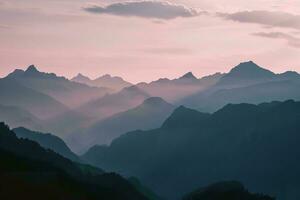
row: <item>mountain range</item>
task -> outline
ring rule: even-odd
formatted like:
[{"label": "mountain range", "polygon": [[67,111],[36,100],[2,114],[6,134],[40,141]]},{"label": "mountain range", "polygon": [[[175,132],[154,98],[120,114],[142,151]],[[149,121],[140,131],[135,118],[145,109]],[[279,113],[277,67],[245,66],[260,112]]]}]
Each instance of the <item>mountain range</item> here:
[{"label": "mountain range", "polygon": [[[148,199],[155,200],[168,199],[178,199],[187,194],[183,199],[197,199],[206,197],[214,200],[215,195],[223,195],[218,189],[231,186],[231,182],[208,186],[212,183],[227,180],[235,180],[243,183],[250,192],[246,191],[240,184],[233,184],[237,190],[232,195],[238,194],[247,199],[269,200],[271,197],[255,194],[260,193],[268,194],[282,200],[298,200],[300,187],[298,183],[300,163],[297,159],[300,155],[299,144],[300,76],[297,72],[289,71],[277,74],[250,61],[238,64],[227,73],[217,73],[200,78],[189,72],[176,79],[161,78],[149,83],[139,83],[135,85],[125,81],[120,77],[105,75],[93,80],[81,74],[70,80],[52,73],[41,72],[33,64],[25,70],[16,70],[0,80],[0,120],[10,125],[13,130],[9,130],[4,124],[0,124],[0,153],[6,165],[0,167],[9,174],[13,172],[22,173],[31,180],[38,180],[39,185],[22,176],[2,177],[8,182],[6,191],[13,191],[13,184],[18,191],[25,187],[32,193],[36,187],[39,195],[51,191],[54,199],[94,199]],[[30,172],[37,173],[53,173],[58,175],[50,178],[32,176]],[[104,171],[110,171],[123,175],[109,174]],[[19,193],[26,198],[31,196],[25,193]],[[79,156],[72,152],[83,154]]]},{"label": "mountain range", "polygon": [[225,74],[218,73],[208,76],[199,79],[194,76],[192,72],[188,72],[181,77],[171,80],[166,78],[162,78],[156,81],[155,81],[148,83],[138,83],[137,86],[138,87],[150,94],[148,95],[161,97],[167,101],[173,103],[190,95],[197,92],[202,91],[218,82],[218,80]]},{"label": "mountain range", "polygon": [[103,169],[115,171],[127,176],[136,176],[156,192],[169,199],[175,199],[184,193],[190,191],[197,185],[206,185],[217,180],[237,180],[243,182],[251,191],[267,193],[280,199],[296,199],[300,197],[298,192],[300,188],[298,181],[300,177],[299,169],[300,165],[298,158],[300,154],[299,144],[300,120],[300,103],[291,100],[283,102],[273,102],[256,105],[250,104],[229,104],[213,114],[203,113],[182,106],[176,109],[160,128],[147,131],[135,131],[127,133],[112,141],[110,146],[95,146],[82,156],[82,159]]},{"label": "mountain range", "polygon": [[40,72],[34,65],[30,65],[25,71],[21,70],[16,70],[4,78],[6,79],[13,80],[26,87],[42,93],[46,95],[50,96],[68,107],[73,108],[85,103],[93,99],[101,97],[110,92],[109,88],[99,87],[91,87],[84,84],[73,82],[63,77],[59,77],[52,73],[48,73]]},{"label": "mountain range", "polygon": [[260,103],[270,101],[281,101],[291,99],[300,100],[300,94],[298,89],[300,85],[300,74],[290,71],[280,74],[276,74],[259,66],[250,60],[249,62],[241,63],[235,67],[228,73],[223,76],[216,84],[203,91],[197,92],[177,102],[177,104],[185,105],[202,111],[213,112],[219,109],[229,103]]},{"label": "mountain range", "polygon": [[102,76],[93,80],[88,77],[83,75],[80,72],[79,74],[71,79],[71,81],[72,81],[85,84],[94,87],[104,87],[112,89],[115,91],[118,91],[126,87],[132,86],[132,84],[124,80],[120,77],[114,76],[114,77],[108,74]]}]

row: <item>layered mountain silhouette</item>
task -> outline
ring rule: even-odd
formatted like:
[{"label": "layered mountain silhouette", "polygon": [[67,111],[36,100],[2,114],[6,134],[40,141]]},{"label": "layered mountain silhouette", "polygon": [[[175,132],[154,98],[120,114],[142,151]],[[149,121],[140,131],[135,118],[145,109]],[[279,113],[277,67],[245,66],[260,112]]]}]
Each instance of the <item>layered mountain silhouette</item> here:
[{"label": "layered mountain silhouette", "polygon": [[48,134],[32,131],[28,129],[20,127],[21,128],[17,128],[13,129],[13,131],[16,135],[18,138],[22,138],[31,140],[36,142],[44,148],[49,149],[59,154],[64,157],[76,162],[80,162],[80,160],[77,155],[72,152],[62,139],[49,133],[46,133]]},{"label": "layered mountain silhouette", "polygon": [[76,199],[80,200],[91,199],[123,199],[144,200],[148,199],[141,193],[128,181],[116,174],[110,173],[106,173],[99,169],[86,165],[75,163],[57,154],[50,150],[45,150],[38,143],[25,139],[18,139],[15,135],[8,127],[1,123],[0,126],[0,146],[1,164],[0,168],[1,172],[1,188],[0,199],[18,199],[22,198],[27,199]]},{"label": "layered mountain silhouette", "polygon": [[177,79],[169,80],[171,79],[160,79],[156,81],[154,81],[150,83],[141,83],[137,84],[138,87],[145,91],[152,96],[157,96],[161,97],[171,103],[175,102],[194,93],[201,91],[215,84],[223,75],[224,74],[218,73],[217,73],[213,75],[204,77],[200,79],[198,79],[194,76],[192,72],[188,72],[181,77]]},{"label": "layered mountain silhouette", "polygon": [[88,116],[91,116],[98,120],[103,119],[117,113],[122,112],[135,107],[140,104],[146,99],[150,97],[149,94],[148,94],[136,86],[129,86],[131,87],[127,87],[116,93],[105,95],[105,96],[92,101],[88,103],[83,105],[77,109],[77,111],[83,113]]},{"label": "layered mountain silhouette", "polygon": [[85,84],[90,86],[99,87],[103,87],[113,89],[114,91],[118,91],[126,87],[132,86],[132,84],[124,80],[120,77],[115,76],[115,77],[112,76],[108,74],[102,76],[98,78],[93,80],[88,77],[83,75],[79,73],[77,76],[71,79],[72,81]]},{"label": "layered mountain silhouette", "polygon": [[219,182],[197,190],[190,193],[183,197],[183,200],[275,200],[275,198],[270,197],[266,195],[258,194],[253,194],[247,191],[243,185],[239,182],[235,181],[228,181],[224,182]]},{"label": "layered mountain silhouette", "polygon": [[200,185],[206,185],[217,180],[237,180],[243,182],[252,191],[261,192],[275,196],[280,200],[291,199],[299,199],[299,186],[298,181],[300,177],[299,169],[300,163],[298,159],[300,152],[298,145],[300,138],[299,134],[300,130],[300,103],[290,100],[283,102],[275,102],[256,105],[250,104],[229,104],[213,114],[208,114],[189,109],[182,106],[175,110],[171,116],[164,123],[161,128],[147,131],[134,131],[123,135],[112,142],[110,146],[95,146],[82,156],[83,159],[104,169],[116,171],[128,176],[136,176],[158,193],[169,199],[174,199]]},{"label": "layered mountain silhouette", "polygon": [[[149,95],[140,89],[135,86],[131,86],[120,91],[115,93],[105,95],[105,96],[91,101],[80,106],[72,110],[70,110],[50,119],[46,123],[49,131],[53,133],[58,134],[65,138],[75,134],[79,134],[90,127],[95,123],[105,119],[113,115],[133,108],[137,106],[142,103],[145,99],[149,98]],[[72,142],[68,144],[73,146]]]},{"label": "layered mountain silhouette", "polygon": [[260,67],[251,61],[240,64],[234,68],[227,74],[222,77],[216,84],[203,91],[198,92],[176,103],[178,103],[204,111],[213,112],[222,107],[228,103],[260,103],[268,101],[280,101],[290,99],[300,100],[300,93],[298,89],[300,85],[300,75],[295,72],[287,72],[280,74],[276,74],[270,71]]},{"label": "layered mountain silhouette", "polygon": [[[123,133],[135,130],[146,130],[160,127],[163,122],[167,119],[174,109],[175,107],[165,101],[159,97],[152,97],[147,99],[141,104],[134,108],[124,112],[118,113],[106,119],[97,122],[86,130],[78,135],[72,135],[68,140],[77,140],[73,145],[76,150],[80,152],[83,150],[78,147],[86,149],[96,144],[108,144],[114,139],[118,137]],[[70,141],[69,143],[74,143],[74,142]]]},{"label": "layered mountain silhouette", "polygon": [[59,77],[52,73],[48,73],[40,72],[34,65],[30,65],[25,71],[21,70],[16,70],[4,78],[9,80],[14,81],[26,87],[47,95],[53,98],[67,106],[72,108],[78,106],[91,100],[102,96],[111,91],[107,88],[103,88],[91,87],[84,84],[74,82],[67,79],[63,77]]}]

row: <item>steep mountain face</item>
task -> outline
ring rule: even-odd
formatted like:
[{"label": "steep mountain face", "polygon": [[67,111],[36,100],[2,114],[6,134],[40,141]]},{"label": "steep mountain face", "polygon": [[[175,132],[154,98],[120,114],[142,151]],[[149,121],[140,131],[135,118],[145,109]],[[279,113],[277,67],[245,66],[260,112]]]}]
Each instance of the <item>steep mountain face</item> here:
[{"label": "steep mountain face", "polygon": [[229,73],[225,75],[214,85],[203,91],[198,92],[178,102],[177,103],[208,112],[213,112],[219,109],[229,103],[260,103],[268,101],[273,101],[277,100],[280,101],[289,99],[300,100],[300,91],[297,89],[300,85],[300,75],[295,72],[287,72],[280,74],[276,74],[260,67],[251,61],[242,63],[232,69]]},{"label": "steep mountain face", "polygon": [[202,91],[207,88],[215,84],[223,75],[224,74],[216,73],[216,74],[198,79],[191,73],[193,72],[189,72],[177,79],[169,80],[171,79],[160,79],[147,84],[148,83],[141,83],[137,84],[138,87],[145,91],[152,96],[157,96],[161,97],[167,101],[172,103],[181,100],[181,99],[197,92]]},{"label": "steep mountain face", "polygon": [[247,191],[244,186],[240,183],[235,181],[229,181],[225,182],[219,182],[197,190],[188,194],[183,197],[183,200],[275,200],[275,198],[270,197],[266,195],[258,194],[253,194]]},{"label": "steep mountain face", "polygon": [[53,98],[47,95],[24,86],[20,84],[12,79],[8,79],[0,79],[0,104],[6,106],[12,106],[17,107],[21,109],[26,110],[36,116],[40,119],[45,119],[53,117],[68,110],[68,108],[64,105]]},{"label": "steep mountain face", "polygon": [[36,142],[46,149],[49,149],[73,161],[77,162],[81,161],[80,160],[77,155],[74,154],[65,143],[63,140],[58,137],[48,133],[46,134],[38,132],[36,132],[20,127],[22,128],[17,128],[13,129],[13,131],[16,135],[18,138],[22,138],[31,140]]},{"label": "steep mountain face", "polygon": [[63,77],[59,77],[52,73],[51,74],[38,71],[35,66],[31,65],[26,71],[21,70],[17,70],[10,74],[5,78],[10,80],[15,81],[24,86],[52,97],[62,103],[70,107],[75,107],[87,102],[93,99],[98,98],[103,96],[111,90],[104,88],[100,88],[92,87],[82,84],[70,81]]},{"label": "steep mountain face", "polygon": [[248,104],[230,104],[212,114],[205,114],[183,107],[177,108],[161,128],[148,131],[138,131],[130,132],[114,140],[110,146],[96,146],[90,149],[82,158],[102,168],[119,172],[125,175],[133,175],[139,178],[159,194],[162,194],[169,199],[175,199],[200,185],[206,185],[212,182],[222,180],[237,180],[243,182],[252,191],[260,192],[276,196],[280,200],[295,200],[300,198],[298,193],[300,186],[298,181],[300,177],[299,163],[300,149],[298,144],[300,140],[300,102],[289,101],[256,105]]},{"label": "steep mountain face", "polygon": [[0,121],[7,123],[10,127],[14,128],[22,126],[36,130],[43,130],[43,122],[31,113],[27,111],[17,107],[11,106],[6,106],[0,105]]},{"label": "steep mountain face", "polygon": [[77,76],[71,79],[72,81],[85,84],[90,86],[97,87],[101,87],[110,88],[114,90],[114,91],[118,91],[126,87],[132,86],[132,84],[124,80],[120,77],[115,76],[115,77],[112,76],[108,74],[102,76],[96,79],[92,80],[88,77],[81,74],[78,74]]},{"label": "steep mountain face", "polygon": [[159,97],[152,97],[147,99],[140,105],[134,108],[127,111],[116,114],[106,119],[97,122],[89,128],[82,133],[78,135],[69,137],[69,140],[77,140],[76,145],[73,145],[72,149],[76,148],[77,151],[81,152],[83,148],[86,150],[92,146],[96,144],[108,144],[114,139],[118,137],[123,133],[135,130],[146,130],[160,127],[161,125],[174,110],[174,106],[168,103]]},{"label": "steep mountain face", "polygon": [[123,199],[146,200],[147,198],[135,189],[133,185],[118,175],[105,173],[102,170],[86,165],[75,163],[57,154],[50,150],[45,150],[35,142],[23,139],[18,139],[13,132],[8,129],[2,122],[0,125],[0,152],[1,162],[0,171],[1,182],[0,184],[1,188],[0,199],[40,199],[72,199],[85,200],[108,199],[119,200]]}]

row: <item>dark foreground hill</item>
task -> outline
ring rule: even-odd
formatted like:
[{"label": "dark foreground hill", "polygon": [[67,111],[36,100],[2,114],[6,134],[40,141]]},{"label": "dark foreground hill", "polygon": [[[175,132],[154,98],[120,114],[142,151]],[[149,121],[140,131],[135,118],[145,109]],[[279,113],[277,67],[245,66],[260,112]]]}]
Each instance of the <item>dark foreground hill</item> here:
[{"label": "dark foreground hill", "polygon": [[234,181],[228,181],[226,182],[219,182],[208,186],[204,188],[201,188],[184,196],[183,200],[274,200],[276,199],[265,195],[258,194],[254,194],[247,191],[241,183]]},{"label": "dark foreground hill", "polygon": [[73,161],[79,162],[80,160],[77,155],[73,153],[62,139],[56,136],[49,133],[47,133],[47,134],[29,130],[29,129],[24,128],[20,127],[21,128],[17,128],[13,129],[13,131],[16,135],[18,138],[22,138],[31,140],[36,142],[46,149],[49,149]]},{"label": "dark foreground hill", "polygon": [[114,140],[110,146],[96,146],[90,149],[82,158],[106,170],[113,170],[125,175],[136,176],[155,191],[170,199],[178,198],[189,191],[200,185],[204,185],[221,180],[235,180],[243,182],[250,191],[260,192],[278,197],[279,200],[299,200],[300,158],[300,102],[291,101],[266,103],[258,105],[248,104],[229,104],[213,114],[206,114],[180,106],[165,122],[161,128],[148,131],[136,131],[128,133]]},{"label": "dark foreground hill", "polygon": [[75,163],[57,154],[50,150],[46,150],[36,143],[26,139],[18,139],[14,133],[10,129],[2,123],[0,125],[0,156],[1,160],[0,171],[0,199],[29,199],[33,200],[44,199],[48,200],[61,199],[88,200],[104,199],[119,200],[129,199],[138,200],[148,199],[140,193],[126,180],[117,174],[105,173],[101,170],[90,166]]}]

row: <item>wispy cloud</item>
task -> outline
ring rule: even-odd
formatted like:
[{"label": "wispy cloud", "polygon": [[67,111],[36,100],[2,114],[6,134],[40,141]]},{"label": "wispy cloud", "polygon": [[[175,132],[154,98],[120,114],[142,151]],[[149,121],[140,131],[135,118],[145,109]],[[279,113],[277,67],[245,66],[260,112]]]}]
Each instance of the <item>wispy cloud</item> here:
[{"label": "wispy cloud", "polygon": [[174,4],[166,1],[143,0],[145,1],[131,1],[115,3],[103,7],[98,5],[95,5],[83,8],[87,12],[98,14],[108,14],[122,16],[132,16],[146,18],[166,19],[171,19],[179,17],[191,17],[196,16],[200,14],[197,10],[183,6],[185,5]]},{"label": "wispy cloud", "polygon": [[253,35],[261,37],[269,38],[274,39],[282,39],[287,41],[288,45],[289,45],[296,48],[300,48],[300,38],[296,37],[293,36],[285,33],[279,32],[259,32],[251,34]]},{"label": "wispy cloud", "polygon": [[274,27],[282,27],[287,28],[300,29],[300,15],[296,15],[288,13],[282,12],[276,12],[260,10],[261,11],[256,10],[258,11],[244,11],[233,13],[219,13],[218,15],[228,20],[231,20],[243,23],[253,23]]}]

